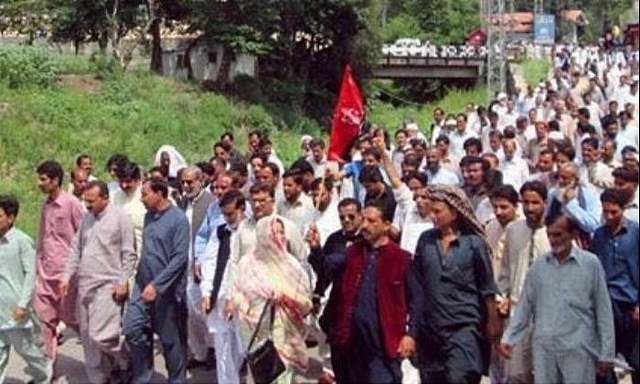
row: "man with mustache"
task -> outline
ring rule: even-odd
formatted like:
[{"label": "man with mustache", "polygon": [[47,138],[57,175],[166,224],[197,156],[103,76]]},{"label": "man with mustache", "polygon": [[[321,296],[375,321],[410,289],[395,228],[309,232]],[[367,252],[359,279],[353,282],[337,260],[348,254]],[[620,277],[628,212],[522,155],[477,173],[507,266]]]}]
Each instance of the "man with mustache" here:
[{"label": "man with mustache", "polygon": [[[501,291],[507,298],[502,304],[501,309],[502,314],[508,317],[516,307],[519,301],[525,277],[532,263],[540,256],[550,250],[550,245],[544,230],[544,215],[546,207],[547,187],[537,180],[524,183],[520,190],[520,196],[525,219],[519,220],[509,225],[506,229],[503,250],[501,257],[498,284]],[[505,372],[508,382],[527,383],[533,381],[532,370],[531,347],[531,329],[526,329],[522,338],[522,341],[513,345],[512,358],[505,364]]]}]

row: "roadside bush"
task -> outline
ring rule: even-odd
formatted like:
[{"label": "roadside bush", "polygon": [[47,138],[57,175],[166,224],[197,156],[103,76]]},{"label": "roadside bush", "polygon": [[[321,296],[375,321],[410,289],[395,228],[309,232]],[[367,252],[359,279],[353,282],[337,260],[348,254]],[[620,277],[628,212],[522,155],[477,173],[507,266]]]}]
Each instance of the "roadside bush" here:
[{"label": "roadside bush", "polygon": [[120,65],[117,60],[110,55],[105,53],[100,52],[96,52],[91,55],[90,62],[93,67],[93,72],[95,73],[95,77],[100,80],[105,80],[110,79],[122,73],[122,69]]},{"label": "roadside bush", "polygon": [[257,104],[266,102],[262,91],[260,83],[254,78],[245,74],[241,74],[234,77],[230,87],[231,95],[236,98],[244,102]]},{"label": "roadside bush", "polygon": [[33,87],[50,87],[56,84],[59,72],[58,66],[49,53],[42,49],[29,46],[5,46],[0,48],[0,82],[4,83],[10,88]]}]

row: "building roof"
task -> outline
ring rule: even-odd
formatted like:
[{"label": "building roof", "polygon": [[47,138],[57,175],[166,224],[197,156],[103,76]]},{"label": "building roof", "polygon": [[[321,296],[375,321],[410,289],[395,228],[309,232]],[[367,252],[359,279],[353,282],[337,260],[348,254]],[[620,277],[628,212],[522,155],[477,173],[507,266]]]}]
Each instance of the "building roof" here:
[{"label": "building roof", "polygon": [[566,21],[581,25],[588,24],[588,23],[582,10],[567,10],[563,12],[563,19]]},{"label": "building roof", "polygon": [[[516,12],[514,13],[506,13],[499,15],[492,15],[488,18],[491,24],[499,28],[501,24],[504,32],[510,34],[523,34],[532,33],[536,16],[531,12]],[[580,25],[584,25],[588,23],[584,16],[584,13],[580,10],[568,10],[563,12],[563,20]]]}]

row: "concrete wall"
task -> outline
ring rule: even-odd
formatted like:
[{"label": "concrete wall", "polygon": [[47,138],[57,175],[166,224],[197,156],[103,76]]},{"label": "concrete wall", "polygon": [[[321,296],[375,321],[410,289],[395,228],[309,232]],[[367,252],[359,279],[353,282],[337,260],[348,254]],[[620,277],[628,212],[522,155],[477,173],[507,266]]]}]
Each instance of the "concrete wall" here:
[{"label": "concrete wall", "polygon": [[[194,79],[200,81],[209,79],[213,80],[217,78],[223,58],[223,49],[221,45],[201,39],[191,52],[191,64]],[[187,79],[187,70],[185,64],[178,61],[184,59],[184,55],[189,44],[195,38],[191,37],[178,37],[176,38],[166,38],[162,39],[163,53],[163,66],[165,76]],[[231,66],[230,79],[239,74],[244,74],[255,77],[257,73],[257,59],[254,55],[238,54]],[[149,51],[144,47],[139,45],[136,40],[124,40],[121,44],[133,49],[131,62],[129,68],[140,66],[148,67],[150,60]],[[34,40],[34,45],[38,46],[59,54],[75,54],[75,46],[71,43],[56,43],[44,38]],[[94,42],[79,45],[78,54],[87,58],[99,50],[98,44]],[[25,44],[28,40],[27,36],[0,36],[0,45],[9,44]]]}]

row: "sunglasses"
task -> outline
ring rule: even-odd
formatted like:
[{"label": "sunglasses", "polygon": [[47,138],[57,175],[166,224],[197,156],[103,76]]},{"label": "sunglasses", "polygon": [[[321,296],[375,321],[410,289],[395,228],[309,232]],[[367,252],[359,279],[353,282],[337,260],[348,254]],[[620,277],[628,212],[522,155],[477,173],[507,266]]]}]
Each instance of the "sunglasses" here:
[{"label": "sunglasses", "polygon": [[339,215],[339,219],[342,221],[347,219],[348,218],[349,220],[353,220],[357,217],[356,216],[355,214],[349,214],[347,215]]}]

